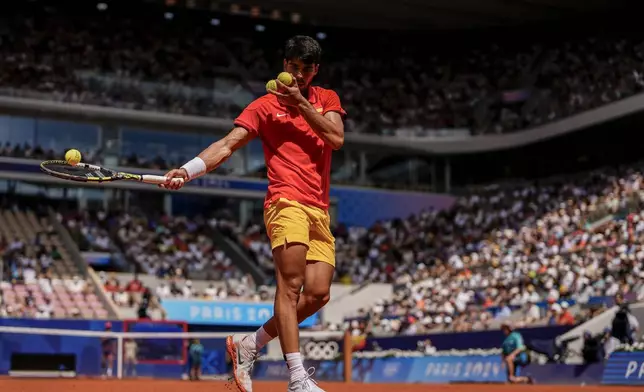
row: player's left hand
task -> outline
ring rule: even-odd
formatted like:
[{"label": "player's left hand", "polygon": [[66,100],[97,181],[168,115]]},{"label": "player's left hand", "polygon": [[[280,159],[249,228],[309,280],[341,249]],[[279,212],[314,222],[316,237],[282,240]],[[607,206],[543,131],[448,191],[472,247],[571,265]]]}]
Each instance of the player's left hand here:
[{"label": "player's left hand", "polygon": [[296,82],[291,86],[287,86],[278,80],[276,80],[278,91],[269,90],[268,92],[276,96],[281,104],[292,107],[297,106],[305,100]]}]

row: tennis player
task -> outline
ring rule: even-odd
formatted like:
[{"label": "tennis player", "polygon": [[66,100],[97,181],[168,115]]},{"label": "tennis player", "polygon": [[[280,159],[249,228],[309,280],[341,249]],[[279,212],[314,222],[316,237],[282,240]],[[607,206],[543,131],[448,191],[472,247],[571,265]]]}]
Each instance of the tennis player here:
[{"label": "tennis player", "polygon": [[[295,36],[287,41],[285,46],[284,71],[291,73],[297,83],[290,87],[278,82],[278,91],[271,91],[248,105],[234,122],[235,126],[229,134],[206,149],[179,169],[172,170],[165,175],[170,178],[182,178],[189,181],[218,167],[237,150],[258,136],[263,144],[269,184],[264,206],[264,220],[273,251],[277,285],[274,306],[274,316],[253,334],[228,336],[227,349],[233,361],[233,374],[235,382],[241,392],[252,392],[251,370],[259,352],[267,343],[278,336],[290,374],[289,391],[322,391],[304,368],[299,348],[299,333],[298,324],[321,309],[328,301],[335,265],[335,240],[330,230],[329,203],[330,171],[332,151],[340,148],[344,141],[343,119],[346,114],[335,91],[310,85],[318,72],[322,49],[316,40],[306,36]],[[179,189],[184,184],[176,181],[162,185],[170,189]]]}]

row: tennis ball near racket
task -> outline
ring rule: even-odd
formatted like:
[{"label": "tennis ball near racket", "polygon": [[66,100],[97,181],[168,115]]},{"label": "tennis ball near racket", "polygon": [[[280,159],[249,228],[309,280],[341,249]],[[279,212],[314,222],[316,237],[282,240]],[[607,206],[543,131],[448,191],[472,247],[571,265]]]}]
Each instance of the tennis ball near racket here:
[{"label": "tennis ball near racket", "polygon": [[282,72],[278,75],[277,79],[282,83],[287,86],[291,86],[294,82],[294,80],[291,74],[287,72]]},{"label": "tennis ball near racket", "polygon": [[65,155],[65,159],[67,163],[73,166],[77,164],[81,161],[81,152],[75,149],[71,149],[67,151]]},{"label": "tennis ball near racket", "polygon": [[277,84],[275,80],[269,80],[266,85],[266,90],[269,91],[276,91],[277,89]]}]

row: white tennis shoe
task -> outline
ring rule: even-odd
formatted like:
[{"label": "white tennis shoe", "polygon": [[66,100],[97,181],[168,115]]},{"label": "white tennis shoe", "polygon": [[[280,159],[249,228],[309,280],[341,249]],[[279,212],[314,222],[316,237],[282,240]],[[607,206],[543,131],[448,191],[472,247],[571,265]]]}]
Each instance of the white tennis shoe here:
[{"label": "white tennis shoe", "polygon": [[241,346],[241,342],[245,336],[239,335],[232,335],[227,337],[226,342],[226,348],[232,362],[233,368],[233,380],[240,392],[252,392],[252,370],[259,354],[250,352]]},{"label": "white tennis shoe", "polygon": [[288,392],[326,392],[321,388],[319,387],[317,383],[312,377],[315,371],[315,368],[309,368],[307,372],[305,377],[300,380],[290,381],[288,385]]}]

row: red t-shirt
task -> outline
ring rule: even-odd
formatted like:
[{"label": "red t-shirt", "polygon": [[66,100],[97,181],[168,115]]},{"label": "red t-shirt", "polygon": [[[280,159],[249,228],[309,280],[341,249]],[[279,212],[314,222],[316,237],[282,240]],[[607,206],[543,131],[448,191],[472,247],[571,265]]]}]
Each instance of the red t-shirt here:
[{"label": "red t-shirt", "polygon": [[[269,184],[265,202],[265,207],[279,198],[284,198],[326,210],[329,206],[330,173],[332,149],[316,134],[296,108],[291,108],[280,104],[274,95],[268,94],[259,98],[246,107],[234,122],[235,126],[242,127],[262,140]],[[347,115],[340,103],[339,97],[334,91],[318,87],[309,87],[309,102],[323,115],[330,111],[339,112],[342,116]]]},{"label": "red t-shirt", "polygon": [[575,323],[575,319],[573,315],[568,311],[566,310],[559,316],[558,320],[558,324],[561,325],[574,325]]},{"label": "red t-shirt", "polygon": [[120,288],[118,284],[113,283],[112,281],[108,281],[105,285],[104,287],[107,292],[118,292]]},{"label": "red t-shirt", "polygon": [[141,292],[144,288],[142,283],[138,280],[131,280],[126,286],[125,290],[128,292]]}]

